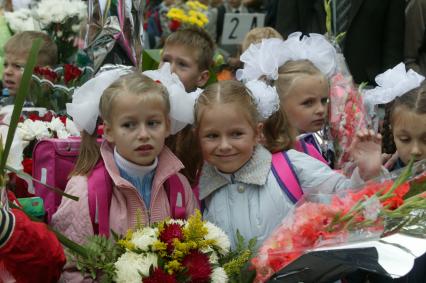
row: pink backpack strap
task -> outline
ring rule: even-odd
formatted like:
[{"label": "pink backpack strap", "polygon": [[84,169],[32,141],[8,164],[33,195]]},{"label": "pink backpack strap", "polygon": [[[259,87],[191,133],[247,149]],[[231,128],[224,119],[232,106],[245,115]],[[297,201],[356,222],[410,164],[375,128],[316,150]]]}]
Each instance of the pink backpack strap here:
[{"label": "pink backpack strap", "polygon": [[289,159],[287,154],[284,150],[283,152],[279,152],[272,155],[272,171],[276,179],[280,186],[283,191],[294,204],[302,197],[303,193],[301,186],[290,160]]},{"label": "pink backpack strap", "polygon": [[300,152],[303,152],[308,155],[328,165],[328,163],[324,158],[320,152],[312,144],[308,143],[307,143],[303,140],[301,139],[297,141],[296,140],[295,149],[296,150]]},{"label": "pink backpack strap", "polygon": [[95,234],[99,235],[103,235],[109,238],[110,229],[109,222],[109,218],[110,206],[112,195],[112,181],[110,176],[105,167],[103,160],[100,160],[97,164],[91,173],[88,177],[88,193],[89,209],[91,220],[94,230]]},{"label": "pink backpack strap", "polygon": [[171,213],[172,218],[177,219],[186,219],[185,198],[185,194],[184,187],[178,175],[174,174],[167,179],[165,186],[168,196],[170,204]]}]

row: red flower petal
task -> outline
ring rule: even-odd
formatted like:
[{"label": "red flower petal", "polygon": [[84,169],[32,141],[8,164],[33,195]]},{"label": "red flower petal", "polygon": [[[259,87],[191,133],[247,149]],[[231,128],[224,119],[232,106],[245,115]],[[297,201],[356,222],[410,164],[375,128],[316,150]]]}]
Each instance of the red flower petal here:
[{"label": "red flower petal", "polygon": [[177,283],[177,281],[174,277],[174,276],[168,274],[161,269],[159,268],[155,268],[152,274],[147,278],[143,278],[142,282],[145,283]]},{"label": "red flower petal", "polygon": [[174,247],[173,243],[174,239],[183,240],[184,235],[181,226],[178,224],[169,224],[164,226],[164,230],[162,232],[159,236],[159,239],[163,242],[167,244],[167,249],[168,253],[172,253],[174,248]]},{"label": "red flower petal", "polygon": [[182,260],[182,265],[186,267],[188,276],[191,278],[189,282],[194,283],[206,283],[210,282],[210,277],[212,272],[212,268],[210,264],[208,256],[198,251],[192,251]]}]

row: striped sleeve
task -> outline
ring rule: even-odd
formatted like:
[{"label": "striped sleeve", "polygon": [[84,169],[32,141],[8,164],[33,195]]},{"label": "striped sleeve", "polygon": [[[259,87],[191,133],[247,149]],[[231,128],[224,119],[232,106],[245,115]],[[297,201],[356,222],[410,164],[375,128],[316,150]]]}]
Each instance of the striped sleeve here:
[{"label": "striped sleeve", "polygon": [[12,212],[4,208],[0,208],[0,248],[1,248],[7,243],[11,236],[13,232],[15,223],[15,218]]}]

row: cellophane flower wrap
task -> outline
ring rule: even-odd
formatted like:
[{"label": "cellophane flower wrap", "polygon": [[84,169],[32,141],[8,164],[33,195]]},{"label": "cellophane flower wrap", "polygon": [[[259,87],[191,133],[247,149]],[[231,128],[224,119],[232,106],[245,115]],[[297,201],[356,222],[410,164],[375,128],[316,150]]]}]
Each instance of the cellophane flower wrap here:
[{"label": "cellophane flower wrap", "polygon": [[167,14],[167,18],[170,20],[169,24],[169,28],[172,32],[177,30],[180,28],[187,26],[196,26],[202,28],[206,26],[208,22],[208,18],[206,14],[208,7],[205,5],[197,1],[188,1],[181,5],[177,6],[170,9]]},{"label": "cellophane flower wrap", "polygon": [[[341,244],[376,239],[404,229],[413,233],[417,232],[425,237],[425,229],[426,195],[425,191],[426,181],[426,161],[422,161],[413,167],[409,166],[403,170],[397,178],[394,174],[366,183],[362,188],[345,191],[330,195],[307,195],[298,202],[294,209],[287,217],[283,219],[282,223],[262,245],[252,263],[257,273],[256,282],[265,282],[275,273],[281,270],[304,254],[319,247],[329,247]],[[412,172],[418,172],[414,177],[410,177]]]},{"label": "cellophane flower wrap", "polygon": [[[94,278],[99,279],[103,282],[149,283],[154,282],[214,282],[221,283],[228,282],[228,272],[231,276],[237,267],[246,264],[248,260],[247,256],[227,258],[230,254],[230,241],[228,237],[221,229],[209,222],[202,221],[201,213],[198,211],[187,220],[179,220],[169,219],[148,227],[138,227],[129,231],[124,237],[120,237],[113,233],[114,241],[98,236],[91,237],[85,245],[87,257],[74,253],[78,268],[85,274],[89,274]],[[239,263],[244,258],[245,262]]]}]

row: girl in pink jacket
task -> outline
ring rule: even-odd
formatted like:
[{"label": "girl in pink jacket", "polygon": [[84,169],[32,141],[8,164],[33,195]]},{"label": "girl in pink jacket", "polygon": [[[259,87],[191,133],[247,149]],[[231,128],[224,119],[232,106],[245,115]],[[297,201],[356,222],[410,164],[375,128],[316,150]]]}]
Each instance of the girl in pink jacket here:
[{"label": "girl in pink jacket", "polygon": [[[189,184],[185,177],[177,172],[184,168],[182,164],[164,144],[165,139],[172,131],[176,133],[176,113],[170,113],[172,96],[159,81],[155,81],[140,73],[132,73],[127,69],[120,68],[103,72],[80,88],[73,98],[73,103],[67,105],[67,110],[79,127],[83,128],[80,154],[65,191],[80,198],[78,202],[63,198],[58,210],[53,216],[52,225],[71,239],[79,243],[84,243],[89,235],[104,234],[109,236],[109,229],[122,235],[141,221],[145,226],[174,216],[171,210],[178,206],[182,208],[186,217],[193,213],[198,206]],[[96,193],[94,213],[91,197],[91,178],[98,171],[98,166],[104,166],[107,178],[111,183],[112,190],[109,194],[106,204],[109,208],[107,215],[107,231],[102,230],[102,198]],[[75,264],[69,261],[62,276],[63,282],[80,282],[84,280],[75,268]],[[96,122],[98,115],[103,119],[105,140],[100,147],[96,137]],[[179,183],[183,193],[174,199],[174,204],[169,200],[174,182],[168,182],[173,177]],[[113,82],[109,87],[107,82]],[[99,104],[99,115],[97,110]]]}]

